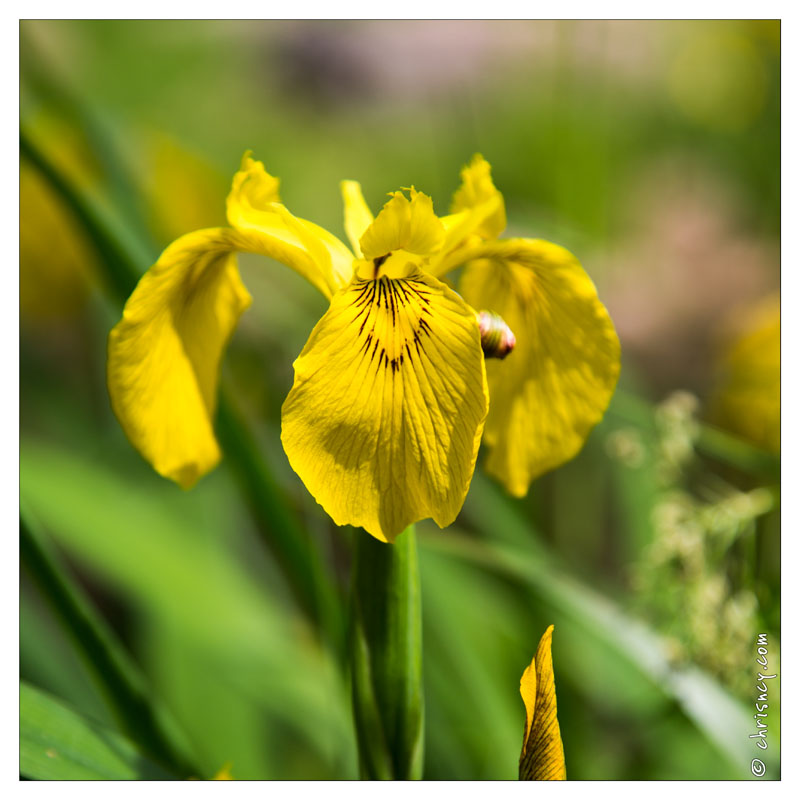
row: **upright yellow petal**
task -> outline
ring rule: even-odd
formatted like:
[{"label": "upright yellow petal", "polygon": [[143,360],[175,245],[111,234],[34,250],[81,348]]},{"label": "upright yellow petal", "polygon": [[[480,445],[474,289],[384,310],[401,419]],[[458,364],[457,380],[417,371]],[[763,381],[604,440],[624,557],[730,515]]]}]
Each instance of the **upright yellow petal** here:
[{"label": "upright yellow petal", "polygon": [[[293,258],[291,265],[328,297],[349,283],[352,276],[354,257],[350,250],[337,238],[321,227],[292,215],[279,201],[279,180],[267,173],[261,161],[254,161],[247,152],[243,158],[241,168],[234,177],[231,191],[227,199],[227,215],[230,225],[244,233],[256,232],[282,245]],[[304,254],[302,259],[297,258],[297,252]]]},{"label": "upright yellow petal", "polygon": [[392,541],[408,524],[431,516],[441,528],[453,522],[462,505],[471,479],[488,404],[479,333],[474,311],[445,285],[425,274],[413,272],[405,277],[357,280],[335,296],[295,364],[295,382],[282,411],[282,441],[291,465],[314,497],[338,525],[362,526],[379,540]]},{"label": "upright yellow petal", "polygon": [[130,441],[160,474],[188,489],[219,461],[220,453],[212,428],[221,356],[241,314],[252,300],[240,280],[233,250],[241,248],[240,235],[227,229],[210,229],[183,236],[166,249],[155,265],[144,275],[124,307],[123,318],[109,334],[107,378],[112,407]]},{"label": "upright yellow petal", "polygon": [[485,440],[492,448],[486,463],[488,471],[501,480],[513,495],[524,496],[533,478],[573,457],[582,446],[591,428],[601,419],[613,393],[619,373],[620,346],[614,327],[591,281],[574,256],[561,247],[540,240],[512,239],[485,243],[471,250],[473,261],[465,268],[460,287],[463,296],[473,307],[498,313],[516,336],[516,348],[503,362],[487,361],[487,375],[492,403],[486,426]]},{"label": "upright yellow petal", "polygon": [[523,674],[520,683],[520,691],[526,710],[526,718],[523,742],[519,765],[519,780],[566,780],[565,758],[557,716],[557,708],[551,647],[553,628],[552,624],[541,638],[534,658]]},{"label": "upright yellow petal", "polygon": [[462,168],[462,184],[454,195],[451,214],[440,219],[446,232],[442,249],[432,257],[428,269],[434,276],[441,276],[465,262],[464,254],[470,246],[474,246],[483,239],[494,238],[506,228],[505,206],[502,195],[494,186],[491,177],[489,164],[480,155],[476,155],[469,166]]},{"label": "upright yellow petal", "polygon": [[361,237],[374,220],[373,216],[364,199],[360,184],[356,181],[350,180],[345,180],[340,183],[343,198],[345,215],[344,220],[344,227],[354,252],[358,258],[363,257],[359,242]]},{"label": "upright yellow petal", "polygon": [[461,172],[462,183],[454,195],[451,208],[452,213],[456,214],[465,210],[483,209],[487,212],[485,217],[475,232],[482,237],[488,239],[498,237],[506,228],[506,215],[502,195],[493,184],[490,165],[480,154],[476,154],[469,165],[464,167]]},{"label": "upright yellow petal", "polygon": [[445,238],[441,250],[432,258],[430,271],[436,275],[444,274],[455,266],[463,263],[463,259],[459,257],[459,253],[463,252],[463,248],[480,240],[482,230],[485,226],[487,219],[496,214],[498,208],[502,208],[503,202],[500,192],[476,206],[441,218],[442,223],[445,229]]},{"label": "upright yellow petal", "polygon": [[266,209],[270,203],[280,202],[280,179],[268,173],[264,167],[263,162],[257,161],[252,158],[252,151],[246,151],[242,158],[240,168],[234,176],[231,191],[227,199],[229,215],[246,214],[248,208],[255,209]]},{"label": "upright yellow petal", "polygon": [[418,255],[427,255],[434,252],[442,246],[445,234],[444,228],[434,212],[431,198],[411,187],[409,200],[402,192],[394,192],[374,221],[366,230],[359,241],[365,259],[375,259],[397,250],[402,250]]}]

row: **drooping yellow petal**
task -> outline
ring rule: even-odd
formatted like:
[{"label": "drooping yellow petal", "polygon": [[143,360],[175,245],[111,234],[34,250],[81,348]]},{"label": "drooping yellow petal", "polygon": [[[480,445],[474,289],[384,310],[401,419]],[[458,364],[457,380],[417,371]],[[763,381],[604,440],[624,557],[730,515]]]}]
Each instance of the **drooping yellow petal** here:
[{"label": "drooping yellow petal", "polygon": [[434,212],[431,198],[411,187],[409,200],[402,192],[394,192],[379,214],[362,235],[360,245],[364,258],[369,259],[379,258],[397,250],[403,250],[418,255],[427,255],[434,252],[442,246],[445,234],[444,228]]},{"label": "drooping yellow petal", "polygon": [[552,624],[540,640],[534,659],[524,672],[520,682],[520,691],[526,710],[526,718],[522,748],[519,765],[519,780],[566,780],[565,760],[558,719],[551,646],[553,629]]},{"label": "drooping yellow petal", "polygon": [[226,201],[228,220],[231,226],[244,233],[256,232],[282,246],[292,263],[282,258],[277,259],[292,266],[328,297],[349,283],[352,276],[354,256],[342,242],[323,228],[293,215],[279,202],[279,180],[268,174],[261,161],[254,161],[247,152],[243,158],[241,168],[234,177],[231,190]]},{"label": "drooping yellow petal", "polygon": [[352,180],[345,180],[340,183],[344,205],[344,227],[354,252],[359,259],[363,256],[359,242],[361,237],[374,220],[373,216],[364,199],[360,183]]},{"label": "drooping yellow petal", "polygon": [[249,306],[251,298],[240,280],[235,257],[236,251],[263,254],[293,267],[303,274],[313,274],[314,266],[306,252],[257,230],[239,231],[222,227],[191,233],[175,241],[143,277],[126,304],[123,317],[109,335],[108,384],[112,407],[129,439],[158,472],[187,489],[218,463],[221,454],[213,433],[219,366],[223,351],[241,313]]},{"label": "drooping yellow petal", "polygon": [[180,238],[168,248],[140,282],[125,307],[123,318],[109,337],[108,383],[113,408],[130,440],[159,473],[188,488],[219,462],[220,453],[213,431],[219,365],[225,345],[250,298],[240,281],[234,254],[238,251],[265,255],[290,266],[314,284],[328,299],[350,277],[334,271],[331,254],[339,248],[351,274],[354,258],[346,247],[321,228],[294,217],[278,202],[278,181],[265,171],[262,164],[245,156],[228,199],[228,216],[234,227],[202,230]]},{"label": "drooping yellow petal", "polygon": [[478,328],[474,312],[454,292],[429,275],[414,272],[404,277],[357,280],[333,298],[329,310],[315,328],[295,365],[295,382],[282,411],[282,442],[292,467],[315,498],[338,525],[362,526],[376,538],[390,542],[409,524],[430,516],[442,527],[451,523],[459,512],[471,480],[488,403]]},{"label": "drooping yellow petal", "polygon": [[540,240],[516,239],[488,242],[471,250],[473,260],[464,271],[460,287],[463,297],[474,307],[499,313],[516,337],[516,348],[503,362],[487,361],[487,375],[492,403],[486,426],[485,441],[492,447],[485,466],[516,496],[524,496],[533,478],[573,457],[582,446],[591,428],[602,418],[618,379],[620,354],[619,341],[607,311],[597,297],[595,287],[574,256],[561,247]]},{"label": "drooping yellow petal", "polygon": [[475,232],[483,238],[491,239],[500,235],[506,227],[506,215],[502,195],[493,184],[490,165],[480,154],[476,154],[469,165],[464,167],[461,172],[462,183],[454,195],[451,208],[453,215],[465,210],[484,209],[488,213]]},{"label": "drooping yellow petal", "polygon": [[187,489],[216,465],[221,455],[211,427],[215,409],[219,366],[223,350],[241,314],[252,300],[240,280],[233,250],[243,249],[240,234],[228,229],[208,229],[183,236],[166,249],[155,265],[144,275],[124,307],[123,318],[110,333],[108,353],[108,386],[112,407],[130,441],[159,473]]}]

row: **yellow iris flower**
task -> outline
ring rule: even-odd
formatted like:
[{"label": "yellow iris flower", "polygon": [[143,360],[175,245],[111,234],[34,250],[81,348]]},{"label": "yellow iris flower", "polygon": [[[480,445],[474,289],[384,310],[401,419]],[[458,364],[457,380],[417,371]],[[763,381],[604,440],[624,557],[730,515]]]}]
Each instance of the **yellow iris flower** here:
[{"label": "yellow iris flower", "polygon": [[[409,524],[431,516],[442,528],[455,520],[468,490],[482,434],[491,448],[486,467],[515,495],[524,495],[531,479],[573,456],[607,407],[619,371],[619,345],[614,328],[588,276],[570,252],[542,240],[496,238],[506,226],[503,199],[491,181],[489,164],[477,155],[465,170],[449,216],[436,217],[430,197],[418,191],[395,192],[374,219],[355,181],[342,182],[346,231],[352,250],[323,228],[292,215],[279,201],[279,181],[246,153],[227,199],[228,227],[195,231],[173,242],[140,281],[109,339],[108,382],[113,409],[130,440],[159,473],[188,489],[219,462],[220,452],[213,430],[219,367],[226,343],[251,299],[238,274],[235,252],[261,253],[296,269],[331,302],[294,365],[296,380],[282,408],[282,442],[292,467],[336,524],[360,526],[381,540],[391,541]],[[516,350],[504,361],[485,362],[476,307],[500,314],[516,336]],[[459,295],[439,278],[465,264]]]}]

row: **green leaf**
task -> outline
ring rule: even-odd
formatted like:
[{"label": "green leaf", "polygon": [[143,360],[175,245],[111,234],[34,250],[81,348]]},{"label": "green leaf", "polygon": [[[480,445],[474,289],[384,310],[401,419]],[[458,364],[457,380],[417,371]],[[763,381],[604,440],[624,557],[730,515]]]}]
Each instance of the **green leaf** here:
[{"label": "green leaf", "polygon": [[177,778],[146,757],[137,747],[123,736],[81,716],[65,705],[30,685],[22,683],[20,687],[20,772],[23,777],[40,780],[176,780]]},{"label": "green leaf", "polygon": [[108,468],[108,459],[95,458],[90,445],[88,454],[35,442],[25,437],[21,444],[22,499],[71,558],[136,606],[155,641],[170,640],[170,649],[155,646],[142,656],[149,679],[190,738],[201,775],[213,775],[225,761],[233,761],[236,778],[297,777],[302,773],[284,759],[263,759],[259,766],[254,753],[264,740],[247,742],[247,760],[237,748],[250,729],[289,732],[307,748],[332,776],[334,764],[347,764],[348,776],[354,773],[354,745],[346,686],[329,650],[321,645],[303,619],[280,601],[287,600],[252,539],[234,489],[221,471],[188,494],[150,474],[130,481]]},{"label": "green leaf", "polygon": [[22,574],[21,578],[20,607],[20,678],[39,687],[43,690],[58,697],[97,721],[112,727],[116,725],[113,714],[98,689],[86,664],[81,659],[63,625],[52,608],[47,607],[36,589]]},{"label": "green leaf", "polygon": [[237,409],[230,393],[223,388],[220,393],[217,427],[222,444],[242,493],[258,523],[264,542],[276,556],[300,603],[335,650],[342,651],[344,641],[344,625],[342,605],[333,582],[320,554],[320,543],[304,529],[297,517],[281,498],[281,489],[264,459],[244,418]]},{"label": "green leaf", "polygon": [[88,598],[51,551],[49,544],[28,512],[24,511],[20,517],[20,547],[22,562],[34,578],[72,638],[78,651],[84,658],[121,725],[152,754],[176,765],[188,763],[181,744],[176,743],[180,735],[158,709],[149,694],[145,680],[111,629],[97,612]]},{"label": "green leaf", "polygon": [[[524,593],[480,565],[436,551],[435,542],[452,536],[453,526],[444,533],[433,526],[420,524],[420,562],[424,615],[424,626],[426,705],[426,780],[448,779],[453,775],[472,780],[509,780],[516,777],[524,716],[518,689],[520,676],[535,647],[534,629],[541,631],[543,623],[530,612]],[[431,531],[429,536],[422,534],[423,526]]]}]

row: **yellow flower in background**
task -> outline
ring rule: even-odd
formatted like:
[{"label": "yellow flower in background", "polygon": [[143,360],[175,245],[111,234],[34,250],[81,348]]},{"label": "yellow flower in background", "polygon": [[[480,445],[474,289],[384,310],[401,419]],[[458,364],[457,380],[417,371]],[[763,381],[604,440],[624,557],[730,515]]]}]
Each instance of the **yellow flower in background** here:
[{"label": "yellow flower in background", "polygon": [[71,320],[83,310],[90,291],[94,271],[92,250],[81,235],[70,213],[37,170],[25,161],[20,162],[20,309],[22,324],[54,320]]},{"label": "yellow flower in background", "polygon": [[737,314],[740,334],[729,345],[722,360],[719,377],[713,394],[711,409],[713,421],[771,452],[780,453],[780,383],[781,379],[780,348],[780,299],[777,294],[764,299],[745,314]]},{"label": "yellow flower in background", "polygon": [[520,683],[520,691],[526,710],[526,718],[522,748],[519,765],[519,780],[566,780],[565,758],[557,715],[557,708],[551,647],[553,628],[552,624],[541,638],[534,658],[523,674]]},{"label": "yellow flower in background", "polygon": [[[73,326],[76,317],[83,313],[93,287],[98,281],[95,252],[69,209],[47,179],[25,158],[20,161],[19,186],[20,220],[19,234],[20,256],[19,266],[21,323],[32,328],[49,323],[69,322]],[[36,118],[37,140],[58,142],[52,153],[53,161],[72,183],[88,191],[96,189],[101,174],[89,142],[81,132],[56,116],[40,113]]]},{"label": "yellow flower in background", "polygon": [[[574,455],[607,406],[619,372],[619,344],[611,322],[585,272],[566,250],[538,240],[494,238],[505,228],[504,200],[491,181],[489,165],[478,155],[465,170],[449,216],[437,217],[430,197],[414,189],[393,193],[376,218],[367,207],[358,182],[342,182],[346,231],[352,250],[323,228],[292,215],[279,201],[279,181],[246,153],[227,200],[228,227],[195,231],[172,243],[138,284],[109,340],[108,382],[112,405],[129,439],[158,472],[187,488],[216,465],[221,455],[213,431],[219,367],[224,347],[251,298],[239,279],[235,252],[259,253],[289,265],[313,284],[331,302],[294,365],[296,380],[282,408],[282,441],[291,466],[336,524],[361,526],[380,540],[391,541],[409,524],[431,516],[442,528],[455,520],[468,490],[483,430],[492,447],[487,466],[514,494],[523,495],[532,479]],[[460,296],[438,278],[466,263]],[[506,356],[516,339],[516,349],[504,362],[484,362],[484,354]]]},{"label": "yellow flower in background", "polygon": [[214,776],[212,780],[235,780],[232,774],[232,765],[230,762],[226,762]]}]

